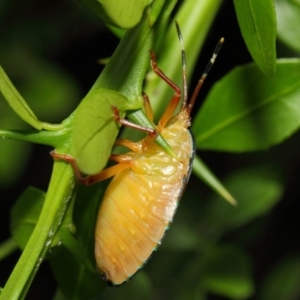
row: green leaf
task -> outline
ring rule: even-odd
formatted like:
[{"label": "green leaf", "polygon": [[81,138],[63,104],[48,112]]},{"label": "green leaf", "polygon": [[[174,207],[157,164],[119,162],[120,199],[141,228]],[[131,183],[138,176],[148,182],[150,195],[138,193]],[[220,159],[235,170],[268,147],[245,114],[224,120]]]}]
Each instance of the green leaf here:
[{"label": "green leaf", "polygon": [[50,265],[55,277],[59,284],[59,286],[65,297],[67,299],[73,300],[90,299],[100,293],[105,287],[105,285],[101,281],[99,276],[91,271],[79,261],[77,261],[62,245],[61,247],[54,249],[54,253],[50,259]]},{"label": "green leaf", "polygon": [[300,288],[299,284],[300,272],[300,260],[299,253],[295,254],[290,254],[289,256],[285,257],[270,271],[265,273],[266,277],[261,288],[259,290],[257,299],[261,300],[270,299],[274,299],[283,300],[287,299],[292,300],[296,300],[300,298]]},{"label": "green leaf", "polygon": [[251,168],[239,171],[233,174],[224,181],[224,183],[235,197],[238,203],[236,207],[231,206],[217,198],[217,195],[210,200],[210,204],[203,214],[202,221],[211,233],[222,233],[234,228],[237,228],[266,213],[280,200],[283,192],[283,186],[277,174],[270,168],[261,168]]},{"label": "green leaf", "polygon": [[[73,213],[73,219],[76,229],[75,237],[78,244],[71,239],[71,243],[66,240],[64,235],[62,241],[62,249],[54,248],[54,255],[50,257],[50,265],[61,290],[67,299],[89,299],[99,293],[105,286],[101,281],[99,275],[96,271],[96,266],[94,253],[95,241],[95,225],[99,203],[103,196],[105,184],[102,183],[88,187],[83,186],[79,186],[76,196]],[[80,251],[82,254],[80,258]]]},{"label": "green leaf", "polygon": [[0,67],[0,91],[10,106],[21,119],[33,127],[39,130],[43,129],[42,128],[42,125],[33,112],[19,93],[10,80],[1,66]]},{"label": "green leaf", "polygon": [[237,202],[234,198],[219,180],[197,155],[196,156],[193,163],[193,170],[196,175],[211,188],[218,194],[231,204],[236,206]]},{"label": "green leaf", "polygon": [[117,106],[121,113],[121,116],[124,117],[124,112],[127,107],[127,99],[121,94],[114,91],[100,88],[89,93],[83,100],[75,112],[73,133],[71,139],[71,153],[76,160],[80,170],[86,174],[95,174],[102,170],[106,164],[111,152],[112,147],[114,143],[118,133],[119,126],[113,117],[112,106],[113,105]]},{"label": "green leaf", "polygon": [[238,67],[234,69],[213,86],[200,112],[194,120],[192,127],[196,140],[198,149],[206,149],[236,152],[250,151],[267,149],[281,142],[287,138],[299,128],[300,122],[300,59],[283,59],[277,61],[277,71],[276,76],[269,78],[264,76],[253,63]]},{"label": "green leaf", "polygon": [[134,27],[141,20],[144,10],[152,1],[146,0],[128,0],[124,1],[114,0],[80,0],[88,7],[104,21],[104,22],[117,27],[126,29]]},{"label": "green leaf", "polygon": [[39,217],[44,202],[45,196],[44,192],[36,188],[32,187],[28,187],[22,194],[14,206],[11,212],[11,232],[13,237],[21,249],[24,249],[30,236],[33,231]]},{"label": "green leaf", "polygon": [[223,245],[212,249],[204,254],[201,270],[201,275],[200,284],[203,289],[209,292],[227,297],[231,299],[248,299],[254,292],[254,283],[251,277],[251,274],[249,258],[237,247],[230,245]]},{"label": "green leaf", "polygon": [[134,279],[130,281],[125,284],[120,286],[116,289],[112,288],[106,289],[101,296],[103,297],[102,299],[110,300],[129,299],[141,300],[148,299],[155,299],[153,291],[153,288],[150,280],[145,273],[146,272],[139,272],[138,274],[134,276]]},{"label": "green leaf", "polygon": [[245,0],[247,1],[234,0],[234,3],[238,21],[244,39],[248,49],[252,57],[263,73],[269,76],[273,76],[276,71],[276,50],[275,46],[276,36],[276,15],[273,0]]},{"label": "green leaf", "polygon": [[277,19],[278,26],[277,27],[278,38],[284,43],[296,51],[300,51],[300,5],[299,1],[291,0],[275,0]]},{"label": "green leaf", "polygon": [[10,238],[1,243],[0,246],[0,261],[4,259],[11,254],[17,249],[17,245],[14,239],[12,238]]},{"label": "green leaf", "polygon": [[51,122],[60,122],[78,106],[79,96],[79,91],[78,84],[73,77],[62,69],[52,64],[32,59],[32,63],[30,71],[26,78],[22,78],[23,84],[19,89],[27,100],[27,102],[41,120]]},{"label": "green leaf", "polygon": [[107,181],[89,187],[79,186],[74,207],[73,220],[75,225],[77,229],[75,235],[76,238],[86,252],[92,264],[96,267],[95,256],[94,252],[95,246],[95,234],[96,222],[98,214],[99,206],[103,198],[104,193],[109,182]]},{"label": "green leaf", "polygon": [[[143,105],[142,88],[146,71],[150,61],[149,54],[149,49],[153,49],[155,43],[158,36],[165,27],[169,16],[175,4],[175,1],[167,1],[163,7],[163,11],[155,21],[154,25],[150,23],[146,14],[142,21],[135,27],[127,32],[103,71],[76,112],[75,115],[74,136],[71,143],[73,149],[72,154],[78,162],[79,167],[81,171],[87,174],[94,174],[100,171],[105,165],[108,159],[113,144],[118,133],[118,126],[112,117],[111,104],[117,105],[121,112],[130,109],[139,110]],[[99,154],[99,141],[104,150]],[[94,124],[98,122],[99,120],[101,124]],[[78,126],[75,124],[79,122]]]},{"label": "green leaf", "polygon": [[[29,143],[18,142],[9,140],[4,138],[1,133],[4,131],[0,130],[0,147],[1,151],[0,162],[0,187],[12,185],[19,180],[22,175],[27,164],[28,160],[32,147]],[[1,102],[2,97],[0,94],[0,128],[23,128],[29,126],[23,122],[6,104]]]}]

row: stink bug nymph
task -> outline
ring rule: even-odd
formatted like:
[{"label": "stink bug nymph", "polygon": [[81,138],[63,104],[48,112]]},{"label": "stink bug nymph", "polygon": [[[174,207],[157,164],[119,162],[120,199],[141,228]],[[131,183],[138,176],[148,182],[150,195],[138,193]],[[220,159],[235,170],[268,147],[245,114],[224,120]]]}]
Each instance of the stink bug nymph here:
[{"label": "stink bug nymph", "polygon": [[[143,139],[137,142],[122,139],[116,140],[116,145],[124,146],[131,150],[127,153],[119,155],[112,155],[111,159],[117,162],[117,164],[100,172],[99,174],[83,177],[80,172],[73,157],[52,152],[52,156],[70,162],[80,182],[86,185],[90,185],[107,178],[114,176],[106,191],[99,210],[95,233],[95,253],[98,269],[100,270],[102,279],[109,285],[119,285],[131,278],[145,263],[153,251],[160,244],[165,232],[173,218],[178,204],[190,175],[195,151],[195,143],[189,128],[191,124],[190,114],[199,91],[224,41],[223,37],[217,45],[212,57],[198,83],[190,100],[188,102],[185,53],[180,30],[176,23],[182,53],[183,93],[183,101],[179,113],[173,115],[181,99],[181,89],[174,83],[158,68],[155,53],[150,50],[151,60],[151,66],[154,72],[174,90],[174,95],[162,116],[155,130],[145,129],[147,136]],[[157,133],[161,134],[171,147],[176,157],[168,155],[154,140]],[[143,129],[119,117],[118,107],[112,107],[114,119],[121,124]],[[144,95],[146,116],[152,121],[153,115],[148,97]]]}]

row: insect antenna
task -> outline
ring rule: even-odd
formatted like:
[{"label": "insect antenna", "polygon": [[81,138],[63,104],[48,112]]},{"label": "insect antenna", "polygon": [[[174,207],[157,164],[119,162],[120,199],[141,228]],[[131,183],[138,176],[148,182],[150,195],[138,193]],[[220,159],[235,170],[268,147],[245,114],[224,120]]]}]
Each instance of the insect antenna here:
[{"label": "insect antenna", "polygon": [[175,23],[179,40],[180,41],[182,58],[182,69],[183,87],[183,103],[182,101],[181,111],[187,106],[188,98],[188,87],[187,83],[186,66],[186,58],[183,40],[182,34],[178,23],[176,20]]},{"label": "insect antenna", "polygon": [[205,80],[215,61],[219,53],[224,42],[224,38],[222,37],[219,41],[216,46],[213,54],[204,71],[198,82],[188,105],[187,110],[189,116],[194,105],[195,101],[202,86]]}]

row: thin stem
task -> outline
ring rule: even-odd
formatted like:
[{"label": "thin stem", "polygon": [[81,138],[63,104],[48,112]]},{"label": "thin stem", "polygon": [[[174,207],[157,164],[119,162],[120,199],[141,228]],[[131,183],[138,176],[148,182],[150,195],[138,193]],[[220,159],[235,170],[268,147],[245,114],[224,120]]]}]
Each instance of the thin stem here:
[{"label": "thin stem", "polygon": [[67,164],[57,160],[54,164],[54,168],[43,208],[38,221],[34,230],[19,260],[7,282],[0,296],[0,300],[17,300],[24,299],[31,283],[47,251],[50,247],[53,239],[58,229],[70,200],[71,199],[75,183],[72,168]]},{"label": "thin stem", "polygon": [[45,130],[54,131],[60,130],[64,128],[64,124],[53,124],[45,122],[40,123],[42,124],[42,128]]}]

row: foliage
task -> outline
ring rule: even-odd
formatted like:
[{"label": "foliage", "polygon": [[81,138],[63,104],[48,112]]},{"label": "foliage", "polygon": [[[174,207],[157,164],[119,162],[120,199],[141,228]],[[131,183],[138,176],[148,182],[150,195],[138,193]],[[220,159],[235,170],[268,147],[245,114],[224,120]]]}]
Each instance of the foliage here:
[{"label": "foliage", "polygon": [[[300,124],[300,96],[299,23],[300,5],[295,1],[276,0],[260,1],[256,0],[234,1],[234,7],[219,0],[190,0],[178,3],[174,11],[175,1],[126,1],[120,6],[117,1],[81,1],[113,31],[123,38],[98,78],[94,74],[84,88],[78,88],[78,80],[62,66],[52,61],[46,46],[59,41],[65,49],[71,43],[75,18],[86,21],[76,34],[75,39],[87,39],[93,30],[104,27],[82,7],[71,2],[66,13],[67,25],[46,17],[47,5],[41,9],[40,17],[27,24],[20,20],[21,27],[8,26],[8,18],[13,11],[8,1],[2,3],[1,21],[6,25],[0,48],[0,137],[0,181],[5,194],[13,184],[21,186],[20,195],[15,203],[9,198],[11,204],[10,219],[11,238],[0,244],[0,258],[4,260],[17,247],[23,251],[11,274],[1,282],[0,299],[25,299],[35,277],[40,276],[39,266],[48,260],[59,288],[53,299],[131,299],[134,293],[136,299],[206,299],[212,295],[234,299],[296,299],[300,296],[299,279],[299,246],[295,251],[281,247],[282,254],[264,265],[267,271],[261,269],[259,263],[268,256],[259,246],[282,201],[293,176],[291,165],[296,165],[298,156],[285,146],[289,141],[282,143],[297,132]],[[215,17],[225,11],[235,11],[243,39],[254,61],[236,66],[214,84],[193,119],[192,129],[201,159],[197,156],[194,165],[194,176],[187,188],[173,224],[160,249],[145,267],[129,282],[117,289],[106,288],[100,280],[96,270],[93,252],[94,230],[98,207],[106,187],[106,181],[89,188],[77,185],[71,167],[64,162],[55,161],[49,185],[45,193],[42,189],[22,186],[20,180],[31,150],[30,142],[50,146],[60,153],[73,154],[79,163],[80,170],[87,174],[97,173],[105,167],[120,127],[111,119],[111,105],[117,105],[122,115],[143,126],[154,126],[143,113],[142,90],[149,94],[156,120],[172,95],[169,87],[150,72],[144,81],[149,65],[149,49],[154,49],[158,56],[158,66],[179,85],[182,76],[180,54],[180,47],[171,15],[180,23],[186,50],[188,79],[195,70],[198,79],[197,59],[206,38],[210,36]],[[226,64],[225,55],[221,53],[212,72]],[[121,134],[135,140],[140,134],[126,128]],[[230,38],[222,51],[238,52]],[[39,21],[46,38],[41,44],[41,37],[34,31]],[[158,137],[158,142],[169,154],[173,153],[162,137]],[[279,56],[276,60],[276,21],[278,38],[282,43],[277,44]],[[213,192],[208,192],[199,180],[212,188]],[[222,183],[210,168],[223,176]],[[264,256],[259,261],[255,246]],[[20,15],[31,14],[24,3],[26,9]],[[205,85],[214,77],[210,74]],[[12,142],[7,139],[15,139],[23,142]],[[80,62],[72,60],[72,66]]]}]

